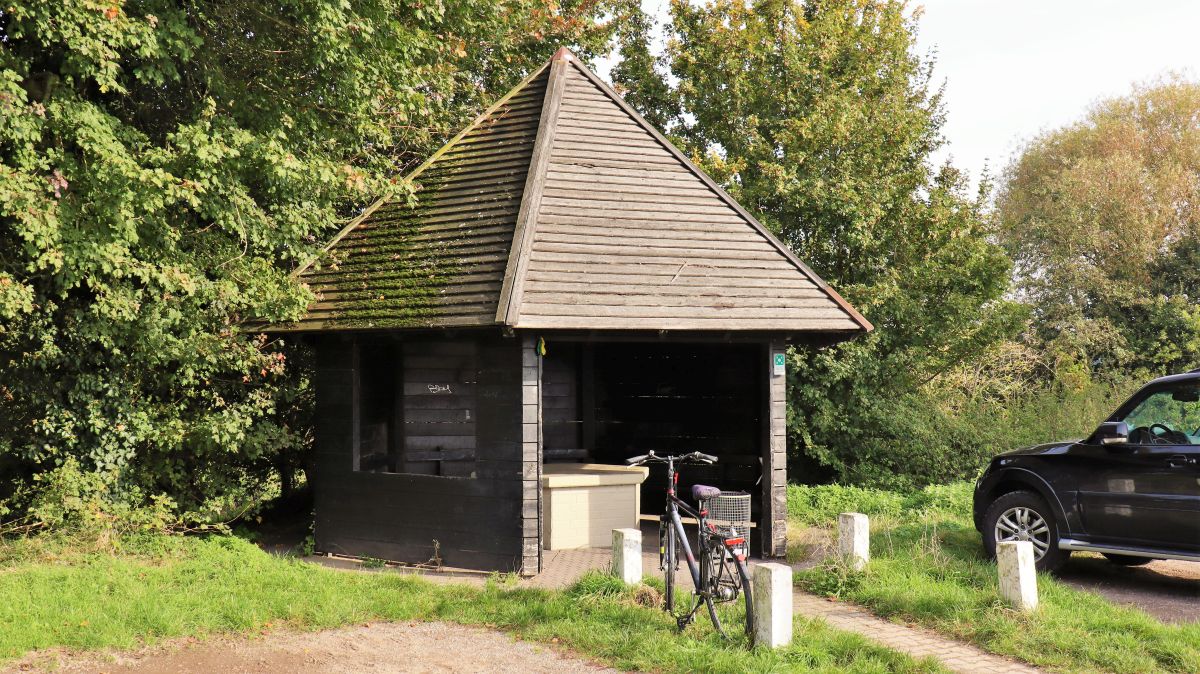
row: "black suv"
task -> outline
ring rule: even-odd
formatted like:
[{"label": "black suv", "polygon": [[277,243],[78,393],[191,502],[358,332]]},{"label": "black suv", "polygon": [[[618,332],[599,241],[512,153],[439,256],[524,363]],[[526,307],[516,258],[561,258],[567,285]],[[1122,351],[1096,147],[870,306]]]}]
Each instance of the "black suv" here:
[{"label": "black suv", "polygon": [[1040,570],[1053,571],[1064,564],[1073,550],[1098,552],[1119,565],[1139,565],[1158,558],[1200,561],[1200,371],[1156,379],[1141,389],[1084,440],[1047,444],[1008,452],[995,457],[977,483],[974,495],[974,520],[989,555],[994,555],[997,541],[1031,540]]}]

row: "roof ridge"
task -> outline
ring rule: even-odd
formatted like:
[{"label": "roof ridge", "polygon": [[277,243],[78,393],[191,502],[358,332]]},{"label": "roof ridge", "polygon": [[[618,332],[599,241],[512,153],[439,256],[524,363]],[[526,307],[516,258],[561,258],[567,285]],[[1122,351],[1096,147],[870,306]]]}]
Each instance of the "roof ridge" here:
[{"label": "roof ridge", "polygon": [[543,67],[550,67],[526,180],[522,194],[508,259],[497,304],[496,323],[513,326],[519,314],[525,275],[528,268],[528,259],[532,245],[550,151],[555,135],[558,114],[565,86],[564,70],[567,64],[579,60],[565,47],[560,47]]},{"label": "roof ridge", "polygon": [[867,332],[872,331],[874,326],[817,274],[708,175],[697,166],[660,132],[643,117],[610,86],[577,59],[567,59],[573,66],[638,124],[731,208],[754,228],[833,301]]},{"label": "roof ridge", "polygon": [[[472,122],[451,138],[419,165],[404,177],[403,181],[412,182],[431,165],[484,121],[509,100],[532,82],[552,63],[553,59],[541,65],[524,78],[504,95],[475,117]],[[377,209],[389,200],[387,196],[378,198],[352,219],[323,247],[321,253],[326,253],[358,226]],[[311,267],[320,256],[318,255],[291,273],[292,278],[297,278]],[[566,48],[560,48],[560,52]]]}]

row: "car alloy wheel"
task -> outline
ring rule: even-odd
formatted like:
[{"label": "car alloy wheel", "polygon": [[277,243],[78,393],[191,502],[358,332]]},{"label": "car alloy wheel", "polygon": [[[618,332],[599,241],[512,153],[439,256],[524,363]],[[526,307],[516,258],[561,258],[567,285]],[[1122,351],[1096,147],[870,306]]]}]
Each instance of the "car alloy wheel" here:
[{"label": "car alloy wheel", "polygon": [[1035,556],[1035,560],[1041,560],[1050,547],[1051,531],[1049,525],[1038,512],[1030,508],[1022,506],[1015,506],[1004,511],[996,521],[994,534],[996,542],[1021,541],[1031,541]]}]

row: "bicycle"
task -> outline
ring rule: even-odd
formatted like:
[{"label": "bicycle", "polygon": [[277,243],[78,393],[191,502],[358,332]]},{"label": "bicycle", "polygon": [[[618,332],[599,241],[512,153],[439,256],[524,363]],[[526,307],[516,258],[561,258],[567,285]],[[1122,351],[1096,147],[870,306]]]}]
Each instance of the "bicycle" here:
[{"label": "bicycle", "polygon": [[[746,564],[750,516],[750,495],[742,492],[722,492],[719,488],[703,485],[693,485],[692,494],[698,505],[694,508],[677,496],[678,474],[676,464],[714,464],[718,457],[696,452],[675,456],[661,456],[652,452],[627,459],[625,464],[638,466],[650,463],[666,463],[667,493],[666,510],[660,518],[659,531],[659,563],[665,579],[664,609],[676,619],[678,629],[682,630],[692,623],[701,605],[705,605],[717,632],[728,637],[717,614],[716,605],[736,601],[740,595],[745,598],[746,630],[748,637],[753,631],[753,600],[750,580]],[[676,613],[675,608],[675,574],[678,569],[680,552],[685,558],[696,590],[694,603],[686,613]],[[680,512],[698,521],[697,544],[698,557],[693,552],[680,516]]]}]

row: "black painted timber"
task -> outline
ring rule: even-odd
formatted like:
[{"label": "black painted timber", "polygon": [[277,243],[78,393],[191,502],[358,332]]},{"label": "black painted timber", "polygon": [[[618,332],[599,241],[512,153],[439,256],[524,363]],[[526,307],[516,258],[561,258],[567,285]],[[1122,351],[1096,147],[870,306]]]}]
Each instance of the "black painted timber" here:
[{"label": "black painted timber", "polygon": [[[356,433],[359,402],[356,383],[364,368],[394,367],[393,363],[362,363],[363,346],[379,336],[328,337],[317,340],[316,397],[316,447],[312,475],[316,515],[314,535],[318,551],[361,557],[373,557],[411,563],[427,562],[433,555],[436,540],[445,566],[508,571],[520,570],[522,550],[521,512],[522,498],[521,412],[520,403],[521,356],[517,340],[496,334],[462,333],[437,339],[424,335],[395,334],[386,338],[398,341],[410,363],[443,364],[443,372],[434,375],[472,386],[470,398],[456,396],[446,401],[458,406],[469,400],[473,407],[471,426],[474,430],[474,478],[355,471]],[[477,353],[477,366],[466,371],[461,353]]]}]

